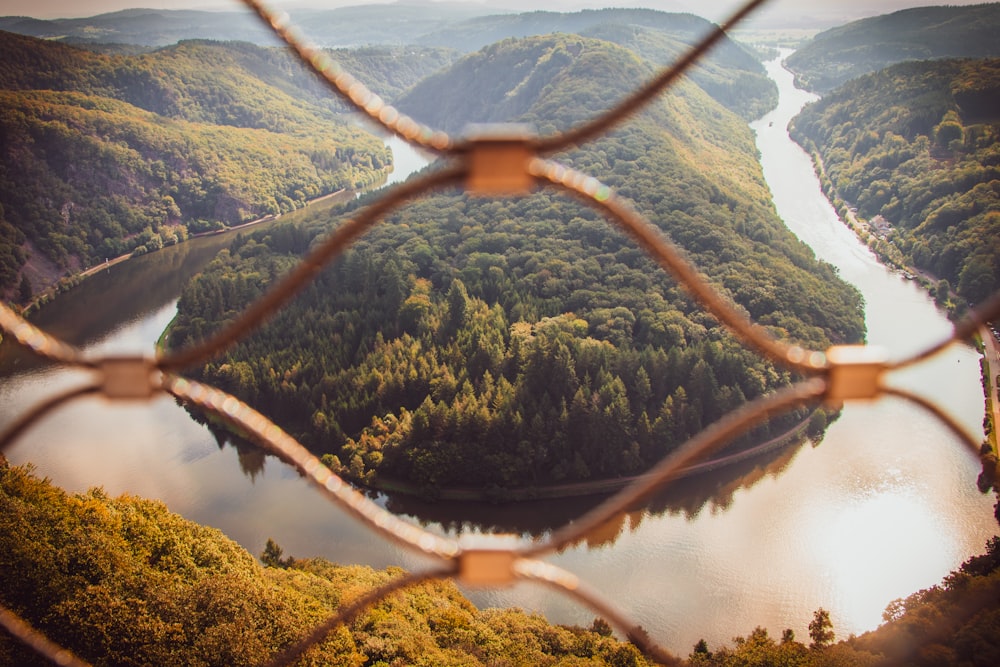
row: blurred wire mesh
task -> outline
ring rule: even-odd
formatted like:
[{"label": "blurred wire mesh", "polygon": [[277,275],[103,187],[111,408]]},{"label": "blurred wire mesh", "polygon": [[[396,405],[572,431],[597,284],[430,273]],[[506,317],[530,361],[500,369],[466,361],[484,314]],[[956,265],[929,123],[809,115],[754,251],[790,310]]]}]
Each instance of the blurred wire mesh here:
[{"label": "blurred wire mesh", "polygon": [[[285,12],[277,12],[257,0],[244,0],[334,91],[387,130],[441,156],[445,167],[395,187],[341,226],[229,326],[196,346],[155,357],[90,357],[28,323],[8,307],[0,303],[0,329],[38,355],[61,365],[92,370],[93,381],[68,393],[52,396],[18,417],[0,436],[0,453],[27,428],[58,407],[82,396],[98,394],[115,401],[143,401],[164,393],[217,416],[253,436],[258,443],[304,474],[333,506],[358,518],[386,539],[438,560],[437,566],[396,579],[353,602],[273,657],[271,665],[290,665],[308,649],[323,641],[330,631],[397,590],[425,581],[449,578],[472,587],[505,587],[517,581],[535,581],[570,596],[608,621],[654,661],[671,664],[677,659],[657,644],[621,610],[597,594],[575,575],[541,559],[587,536],[621,512],[668,484],[678,471],[768,417],[806,404],[870,400],[886,394],[901,397],[936,415],[978,457],[981,443],[940,407],[905,390],[886,386],[882,380],[891,371],[924,361],[954,342],[970,338],[984,323],[1000,315],[1000,293],[969,313],[947,340],[908,358],[891,361],[887,350],[868,346],[835,346],[825,350],[808,350],[777,339],[741,314],[707,284],[670,241],[595,178],[543,157],[601,135],[659,96],[738,22],[765,2],[756,0],[746,3],[678,60],[610,111],[563,134],[541,137],[520,126],[487,127],[475,136],[458,139],[418,123],[388,105],[303,36]],[[762,355],[804,377],[799,382],[741,406],[669,454],[649,472],[577,520],[553,532],[547,539],[526,543],[501,534],[456,540],[436,535],[392,515],[336,475],[309,451],[252,407],[225,392],[177,375],[183,368],[205,362],[254,329],[380,219],[409,200],[441,187],[457,185],[484,196],[517,196],[541,187],[557,188],[580,197],[605,215],[690,291],[703,307]],[[43,635],[11,611],[0,607],[0,626],[57,665],[87,664]]]}]

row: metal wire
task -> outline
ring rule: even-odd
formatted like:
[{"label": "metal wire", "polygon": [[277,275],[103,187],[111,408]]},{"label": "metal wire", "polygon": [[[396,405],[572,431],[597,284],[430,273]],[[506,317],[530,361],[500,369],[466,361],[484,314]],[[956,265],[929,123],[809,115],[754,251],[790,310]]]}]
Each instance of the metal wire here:
[{"label": "metal wire", "polygon": [[521,551],[524,555],[537,556],[558,551],[588,535],[617,515],[633,507],[651,493],[661,488],[689,463],[770,416],[820,398],[826,390],[827,384],[818,378],[784,388],[774,393],[757,399],[724,416],[662,459],[654,468],[621,491],[593,509],[578,520],[554,532],[546,542],[535,544]]},{"label": "metal wire", "polygon": [[956,419],[937,405],[923,397],[904,389],[892,387],[884,387],[882,393],[887,396],[896,396],[917,405],[932,414],[966,445],[970,452],[977,457],[980,455],[980,442],[958,423]]},{"label": "metal wire", "polygon": [[197,406],[243,429],[264,446],[305,475],[320,491],[340,507],[389,539],[409,548],[443,559],[453,558],[461,551],[456,541],[437,536],[401,520],[372,501],[337,476],[314,455],[263,415],[233,396],[212,387],[194,381],[169,376],[164,383],[167,392],[186,402]]},{"label": "metal wire", "polygon": [[753,323],[740,313],[703,279],[697,271],[683,259],[679,251],[650,224],[645,221],[609,188],[596,179],[550,160],[534,159],[529,167],[531,173],[578,194],[588,203],[607,214],[650,255],[666,270],[673,275],[708,310],[748,343],[777,362],[803,372],[814,372],[828,368],[824,353],[806,350],[796,345],[788,345],[770,336],[764,328]]},{"label": "metal wire", "polygon": [[257,0],[244,0],[245,4],[258,14],[298,56],[300,60],[331,85],[334,90],[359,111],[363,112],[375,122],[407,141],[436,152],[446,151],[453,147],[453,141],[446,133],[434,130],[402,114],[344,70],[319,47],[307,41],[299,28],[293,24],[287,12],[273,10],[264,3]]},{"label": "metal wire", "polygon": [[577,577],[549,563],[533,560],[519,563],[518,572],[521,579],[540,583],[562,594],[569,596],[595,612],[630,640],[648,657],[662,665],[679,665],[683,662],[651,640],[645,631],[618,608],[593,590]]},{"label": "metal wire", "polygon": [[606,132],[614,126],[622,122],[658,96],[692,66],[734,27],[748,15],[768,0],[752,0],[743,5],[735,14],[708,34],[704,39],[689,50],[673,65],[642,87],[616,107],[589,124],[549,138],[539,140],[535,145],[538,153],[549,153],[558,151],[573,145],[578,145]]},{"label": "metal wire", "polygon": [[0,301],[0,329],[12,335],[20,345],[30,350],[37,355],[50,361],[70,365],[92,365],[84,361],[82,353],[76,348],[47,333],[18,316],[10,307]]},{"label": "metal wire", "polygon": [[63,667],[88,667],[88,663],[82,660],[70,651],[58,645],[6,607],[0,604],[0,625],[14,637],[54,663]]},{"label": "metal wire", "polygon": [[297,641],[277,654],[267,663],[265,667],[284,667],[291,664],[316,644],[321,643],[336,627],[351,622],[362,612],[400,590],[431,581],[445,579],[455,574],[455,567],[444,567],[437,570],[415,573],[410,573],[392,580],[344,606]]},{"label": "metal wire", "polygon": [[[882,380],[887,372],[922,362],[956,341],[970,337],[982,323],[1000,316],[1000,293],[971,312],[948,339],[908,359],[888,364],[872,349],[848,345],[815,352],[777,339],[744,315],[712,287],[653,226],[596,179],[540,156],[602,135],[662,93],[742,19],[766,0],[748,2],[677,61],[605,115],[562,134],[541,138],[517,133],[458,142],[405,116],[379,98],[306,39],[283,12],[274,11],[258,0],[243,0],[301,59],[358,110],[409,142],[434,151],[451,161],[441,169],[396,187],[341,226],[229,326],[199,344],[155,358],[86,358],[80,351],[32,325],[0,303],[0,329],[12,335],[18,343],[50,361],[97,371],[98,381],[44,400],[24,413],[0,435],[0,452],[43,416],[82,396],[100,394],[115,400],[147,399],[163,392],[226,420],[303,474],[330,502],[388,540],[438,560],[437,566],[395,579],[345,606],[273,657],[269,665],[289,665],[326,638],[329,632],[400,589],[431,580],[450,578],[469,585],[505,586],[517,581],[538,582],[570,597],[602,616],[649,657],[662,664],[676,664],[678,659],[650,639],[628,616],[584,584],[576,575],[538,559],[587,537],[614,517],[665,486],[687,465],[768,417],[820,401],[867,400],[886,395],[902,397],[933,414],[978,455],[976,440],[939,406],[907,391],[886,386]],[[573,523],[557,530],[546,540],[524,544],[501,535],[475,543],[438,536],[394,516],[350,486],[297,441],[250,406],[221,390],[177,376],[179,370],[210,359],[257,327],[378,221],[408,200],[430,190],[464,183],[467,189],[493,194],[526,192],[534,184],[564,189],[602,212],[680,282],[711,313],[750,346],[779,365],[806,376],[802,381],[743,405],[674,450],[648,472]],[[9,611],[0,606],[0,626],[57,665],[86,665]]]},{"label": "metal wire", "polygon": [[950,337],[908,358],[892,364],[892,369],[899,369],[919,363],[938,354],[955,342],[967,340],[974,336],[982,326],[993,320],[1000,319],[1000,292],[998,292],[973,309],[961,320],[957,323]]},{"label": "metal wire", "polygon": [[84,396],[97,394],[100,390],[99,384],[91,384],[76,388],[48,398],[34,405],[27,411],[23,413],[0,433],[0,454],[22,434],[38,421],[49,413],[61,406]]},{"label": "metal wire", "polygon": [[233,323],[209,339],[187,350],[168,353],[158,360],[158,367],[166,371],[176,371],[196,363],[206,361],[220,352],[240,338],[248,331],[258,327],[266,318],[289,300],[334,258],[344,251],[351,243],[376,224],[384,216],[406,200],[434,189],[451,184],[458,184],[468,174],[463,165],[452,169],[433,173],[422,178],[404,183],[392,189],[389,194],[362,211],[359,216],[338,227],[327,240],[300,262],[292,272],[272,288],[260,299],[254,303]]}]

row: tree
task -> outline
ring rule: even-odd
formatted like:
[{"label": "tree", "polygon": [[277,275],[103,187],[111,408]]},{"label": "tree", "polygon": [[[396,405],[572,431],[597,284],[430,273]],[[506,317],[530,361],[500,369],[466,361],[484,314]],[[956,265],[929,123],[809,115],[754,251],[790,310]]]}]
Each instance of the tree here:
[{"label": "tree", "polygon": [[613,630],[610,624],[604,619],[599,617],[595,617],[589,630],[603,637],[609,637],[613,635]]},{"label": "tree", "polygon": [[21,304],[25,305],[29,303],[33,296],[33,292],[31,284],[26,274],[22,274],[19,290],[19,300]]},{"label": "tree", "polygon": [[282,568],[286,568],[294,563],[294,557],[290,557],[282,559],[283,550],[273,539],[268,538],[263,552],[261,556],[262,563],[267,567]]},{"label": "tree", "polygon": [[447,321],[445,327],[447,333],[453,335],[464,325],[466,320],[469,306],[469,296],[466,288],[463,282],[456,278],[452,283],[447,296]]},{"label": "tree", "polygon": [[963,139],[964,130],[956,112],[950,110],[945,116],[941,123],[935,129],[935,136],[938,143],[942,148],[948,148],[952,141],[957,141]]},{"label": "tree", "polygon": [[832,644],[835,635],[829,612],[821,607],[814,612],[813,620],[808,624],[809,634],[812,641],[810,648],[815,649],[823,648]]},{"label": "tree", "polygon": [[936,285],[935,294],[935,300],[940,305],[947,304],[951,290],[951,285],[947,279],[940,279]]}]

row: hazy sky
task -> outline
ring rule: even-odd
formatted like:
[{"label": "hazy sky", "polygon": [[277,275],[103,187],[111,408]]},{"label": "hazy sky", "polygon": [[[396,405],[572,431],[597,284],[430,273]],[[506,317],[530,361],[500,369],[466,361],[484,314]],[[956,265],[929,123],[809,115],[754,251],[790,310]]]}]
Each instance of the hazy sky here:
[{"label": "hazy sky", "polygon": [[[243,5],[237,0],[0,0],[0,16],[18,15],[48,18],[84,17],[134,7],[164,8],[239,9]],[[478,0],[448,0],[464,4],[477,4],[499,9],[572,11],[584,8],[603,7],[647,7],[669,11],[689,11],[713,20],[720,20],[733,11],[741,0]],[[938,4],[962,5],[975,4],[983,0],[944,0],[940,1],[880,0],[771,0],[758,18],[783,16],[789,19],[813,17],[824,21],[855,18],[891,12],[902,8]],[[271,0],[273,5],[286,6],[290,9],[296,6],[323,7],[374,4],[393,4],[387,0]],[[414,0],[404,0],[408,5]]]}]

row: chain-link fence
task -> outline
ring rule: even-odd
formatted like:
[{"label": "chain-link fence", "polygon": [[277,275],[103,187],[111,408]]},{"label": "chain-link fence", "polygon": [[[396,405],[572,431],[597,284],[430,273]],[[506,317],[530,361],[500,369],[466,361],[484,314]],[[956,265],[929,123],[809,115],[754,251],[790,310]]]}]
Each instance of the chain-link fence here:
[{"label": "chain-link fence", "polygon": [[[289,665],[331,632],[392,592],[428,580],[449,578],[472,587],[503,587],[518,581],[538,582],[577,600],[611,623],[653,660],[670,663],[675,660],[621,611],[593,591],[575,575],[543,559],[588,536],[613,517],[668,484],[678,471],[771,416],[808,404],[871,400],[886,395],[901,397],[936,415],[978,458],[981,443],[938,405],[905,390],[888,386],[883,379],[892,372],[925,361],[953,343],[971,338],[985,322],[1000,316],[1000,293],[970,312],[947,340],[907,359],[891,360],[887,350],[869,346],[834,346],[825,350],[809,350],[777,339],[735,309],[711,287],[664,236],[598,179],[544,157],[602,135],[653,100],[764,0],[749,1],[672,65],[601,117],[560,134],[538,137],[525,127],[500,127],[471,138],[457,139],[416,122],[385,103],[331,59],[328,53],[307,41],[285,13],[275,11],[256,0],[244,0],[304,61],[349,103],[389,131],[441,157],[444,167],[395,187],[338,228],[243,314],[205,342],[158,356],[91,357],[37,328],[0,303],[0,328],[20,344],[54,363],[93,371],[90,383],[39,403],[13,421],[0,436],[0,453],[29,426],[60,406],[86,395],[101,395],[113,401],[145,401],[164,393],[224,419],[301,472],[333,506],[359,519],[384,538],[438,561],[436,566],[400,577],[347,605],[274,657],[271,665]],[[753,349],[804,379],[743,405],[671,452],[647,473],[580,518],[537,541],[523,545],[502,535],[479,536],[472,540],[442,537],[395,517],[344,481],[307,449],[250,406],[227,393],[177,374],[186,367],[206,362],[257,327],[374,224],[407,201],[444,186],[462,186],[469,192],[487,196],[518,196],[544,186],[576,195],[598,210],[689,290],[701,305]],[[58,665],[87,664],[0,606],[0,625]]]}]

